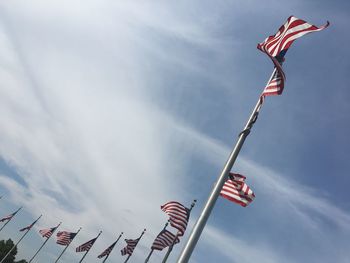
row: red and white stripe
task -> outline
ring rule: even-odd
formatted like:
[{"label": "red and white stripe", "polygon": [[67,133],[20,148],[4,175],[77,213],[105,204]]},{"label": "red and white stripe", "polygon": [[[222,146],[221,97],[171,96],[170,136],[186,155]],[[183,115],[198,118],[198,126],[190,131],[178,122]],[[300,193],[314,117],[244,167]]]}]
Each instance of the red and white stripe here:
[{"label": "red and white stripe", "polygon": [[52,228],[39,230],[39,232],[42,236],[43,237],[50,238],[56,229],[58,227],[54,227]]},{"label": "red and white stripe", "polygon": [[129,255],[133,255],[132,254],[139,241],[139,237],[138,239],[125,239],[125,241],[127,244],[128,245],[121,250],[121,255],[123,256],[127,254]]},{"label": "red and white stripe", "polygon": [[65,231],[61,231],[56,234],[57,238],[56,243],[60,245],[67,246],[69,245],[76,235],[78,233],[74,233]]},{"label": "red and white stripe", "polygon": [[245,207],[252,202],[255,197],[254,193],[253,192],[250,188],[245,182],[246,177],[242,175],[233,173],[230,173],[228,180],[225,183],[220,193],[221,196],[227,199],[244,207]]},{"label": "red and white stripe", "polygon": [[170,225],[177,229],[179,231],[178,236],[183,236],[186,229],[189,218],[189,209],[184,206],[178,202],[174,201],[171,201],[161,206],[162,211],[163,211],[170,216],[169,217]]},{"label": "red and white stripe", "polygon": [[80,252],[89,251],[95,242],[97,238],[95,238],[93,239],[88,241],[81,245],[76,248],[76,252]]},{"label": "red and white stripe", "polygon": [[269,82],[267,84],[264,89],[262,96],[276,95],[280,95],[282,93],[284,86],[284,79],[283,77],[278,70],[275,70],[275,72],[273,76]]},{"label": "red and white stripe", "polygon": [[269,82],[263,91],[262,96],[274,95],[278,95],[282,94],[284,86],[285,79],[285,75],[282,68],[281,61],[285,53],[294,41],[295,40],[309,33],[320,31],[328,27],[329,23],[328,20],[326,25],[319,27],[310,24],[303,20],[297,18],[291,15],[287,20],[285,24],[281,26],[276,34],[268,37],[264,42],[258,44],[257,48],[268,55],[274,64],[276,69],[276,71],[273,77]]},{"label": "red and white stripe", "polygon": [[[161,250],[160,251],[174,243],[175,244],[180,242],[179,238],[169,231],[167,230],[162,230],[158,235],[154,241],[152,245],[151,249],[157,250]],[[176,240],[174,239],[176,238]],[[175,243],[174,241],[175,240]]]},{"label": "red and white stripe", "polygon": [[269,54],[271,56],[275,57],[280,54],[281,50],[286,50],[290,47],[294,40],[303,36],[306,34],[313,32],[320,31],[324,29],[329,26],[328,20],[326,25],[319,27],[310,24],[303,20],[297,18],[291,15],[287,20],[285,24],[281,26],[276,34],[268,37],[263,43],[258,44],[258,48],[265,53]]}]

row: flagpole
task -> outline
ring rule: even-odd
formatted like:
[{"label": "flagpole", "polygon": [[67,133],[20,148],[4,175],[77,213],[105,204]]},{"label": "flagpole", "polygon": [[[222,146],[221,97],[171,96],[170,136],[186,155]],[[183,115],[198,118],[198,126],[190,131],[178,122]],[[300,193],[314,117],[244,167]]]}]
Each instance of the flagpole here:
[{"label": "flagpole", "polygon": [[[90,248],[90,249],[86,251],[86,252],[83,256],[79,262],[80,263],[81,263],[88,253],[90,251],[91,247]],[[100,235],[101,235],[102,231],[100,231],[98,235],[95,239],[94,244]]]},{"label": "flagpole", "polygon": [[[151,249],[151,250],[144,263],[147,263],[149,260],[154,250],[155,249]],[[163,231],[166,230],[167,225],[168,227],[169,221],[170,220],[168,220],[163,228],[162,232]]]},{"label": "flagpole", "polygon": [[[179,232],[178,231],[173,241],[172,240],[172,244],[169,247],[167,252],[163,259],[162,263],[166,263],[167,260],[171,252],[172,251],[176,241],[179,236]],[[191,211],[193,207],[194,207],[197,200],[194,200],[191,205],[190,209],[189,210],[189,215]]]},{"label": "flagpole", "polygon": [[26,230],[26,231],[15,245],[13,245],[11,249],[8,252],[2,259],[0,262],[1,263],[3,263],[5,260],[17,245],[19,244],[32,228],[33,225],[34,227],[34,224],[43,216],[41,215],[32,223],[31,227]]},{"label": "flagpole", "polygon": [[[113,248],[103,261],[102,263],[104,263],[107,259],[111,253],[114,248],[114,245]],[[120,235],[115,242],[116,245],[117,243],[123,234],[123,233],[122,231]]]},{"label": "flagpole", "polygon": [[11,220],[7,220],[7,221],[0,229],[0,233],[6,225],[10,222],[17,213],[19,211],[23,208],[21,207],[18,209],[16,209],[18,210],[14,212],[14,215],[9,219]]},{"label": "flagpole", "polygon": [[[246,138],[249,134],[251,129],[256,121],[261,107],[263,102],[263,98],[264,97],[260,96],[243,130],[240,134],[235,146],[232,151],[220,175],[217,180],[199,217],[191,233],[189,238],[184,247],[178,259],[177,263],[187,263],[198,241],[208,219],[223,186],[228,177],[229,174],[244,143]],[[276,71],[276,67],[272,73],[270,78],[267,83],[271,81]]]},{"label": "flagpole", "polygon": [[28,263],[31,263],[36,256],[41,250],[51,237],[61,224],[63,222],[60,222],[56,227],[54,231],[52,232],[51,236],[46,239],[34,255],[29,261]]},{"label": "flagpole", "polygon": [[[135,249],[137,245],[142,237],[146,231],[146,229],[143,230],[145,231],[143,231],[138,239],[137,244],[136,242]],[[129,255],[125,261],[123,262],[126,263],[128,261],[132,254],[129,254]]]},{"label": "flagpole", "polygon": [[64,253],[75,238],[78,234],[82,228],[80,227],[77,232],[76,234],[70,242],[64,249],[54,263],[57,263],[61,257]]}]

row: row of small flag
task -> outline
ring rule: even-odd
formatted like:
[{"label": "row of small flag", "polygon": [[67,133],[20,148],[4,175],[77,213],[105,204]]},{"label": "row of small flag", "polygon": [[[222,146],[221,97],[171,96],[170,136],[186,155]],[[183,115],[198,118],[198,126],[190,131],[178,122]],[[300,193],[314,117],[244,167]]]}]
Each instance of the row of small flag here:
[{"label": "row of small flag", "polygon": [[[195,199],[190,208],[187,207],[176,201],[171,201],[161,206],[161,210],[169,216],[169,220],[155,239],[151,247],[151,251],[145,262],[148,261],[154,250],[158,250],[160,251],[167,247],[171,250],[174,245],[180,242],[180,237],[184,235],[189,219],[191,211],[195,204],[196,200]],[[246,206],[253,200],[255,196],[253,192],[245,182],[246,177],[239,174],[231,173],[221,192],[221,196],[242,206]],[[80,231],[81,227],[77,232],[61,231],[57,232],[56,237],[56,243],[66,247],[59,256],[56,263]],[[146,228],[137,239],[125,239],[126,245],[121,251],[122,256],[126,255],[131,256],[135,248],[145,232]],[[57,226],[39,230],[40,235],[46,239],[44,243],[29,262],[31,262],[51,236],[54,234],[61,224],[60,222]],[[102,232],[100,232],[96,237],[76,247],[76,252],[86,252],[80,263],[83,259],[90,250]],[[101,258],[105,258],[104,263],[121,237],[123,233],[121,233],[117,240],[96,257]],[[7,225],[22,208],[21,207],[14,212],[0,219],[0,222],[7,222],[1,227],[0,231]],[[41,216],[31,224],[19,230],[27,234],[41,217]],[[168,224],[169,224],[178,231],[175,235],[167,229]],[[166,256],[169,256],[170,251]]]}]

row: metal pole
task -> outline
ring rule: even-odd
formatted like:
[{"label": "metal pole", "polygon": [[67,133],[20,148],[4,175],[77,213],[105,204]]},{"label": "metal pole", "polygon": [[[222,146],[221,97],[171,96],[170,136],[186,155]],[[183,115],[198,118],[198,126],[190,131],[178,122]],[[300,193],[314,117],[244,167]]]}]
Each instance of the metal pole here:
[{"label": "metal pole", "polygon": [[151,249],[151,250],[146,259],[145,262],[146,263],[148,262],[154,250],[155,249]]},{"label": "metal pole", "polygon": [[81,228],[81,226],[72,240],[70,242],[64,249],[56,260],[55,263],[58,262],[61,257],[67,249],[74,239],[78,234],[80,232]]},{"label": "metal pole", "polygon": [[[178,263],[187,263],[198,241],[208,219],[223,186],[228,177],[229,174],[242,147],[246,138],[249,134],[251,129],[257,118],[260,109],[262,105],[262,97],[260,96],[258,101],[247,122],[243,130],[240,134],[235,146],[230,155],[220,175],[217,180],[209,197],[191,233],[189,238],[184,247],[177,262]],[[272,73],[270,78],[267,83],[271,81],[276,71],[276,67]]]},{"label": "metal pole", "polygon": [[131,256],[131,255],[130,253],[124,262],[125,263],[128,261]]},{"label": "metal pole", "polygon": [[54,231],[53,231],[51,236],[47,238],[37,251],[34,255],[29,261],[28,263],[31,263],[36,256],[48,241],[51,237],[52,235],[53,237],[53,234],[58,228],[61,224],[63,222],[60,222],[56,227]]},{"label": "metal pole", "polygon": [[[145,228],[138,239],[137,244],[136,242],[135,249],[136,247],[144,234],[146,231],[146,230]],[[128,261],[132,254],[129,254],[129,255],[125,261],[123,262],[126,263]]]},{"label": "metal pole", "polygon": [[11,249],[8,252],[2,259],[0,262],[1,263],[3,263],[6,258],[8,257],[15,247],[19,244],[32,228],[32,227],[42,216],[41,214],[34,222],[30,228],[26,230],[26,231],[15,245],[13,245]]},{"label": "metal pole", "polygon": [[[144,263],[147,263],[149,260],[154,250],[155,249],[151,249],[151,250]],[[162,230],[163,232],[165,230],[169,223],[169,220],[168,220]]]},{"label": "metal pole", "polygon": [[104,263],[107,259],[111,253],[114,248],[115,244],[117,244],[117,243],[123,234],[123,233],[122,231],[120,235],[115,242],[113,247],[109,254],[106,256],[102,263]]},{"label": "metal pole", "polygon": [[[179,232],[178,232],[175,237],[172,243],[169,247],[167,252],[163,259],[162,263],[166,263],[167,260],[171,252],[172,251],[176,241],[179,235],[178,236]],[[190,214],[190,213],[192,209],[195,205],[195,204],[197,201],[198,200],[193,200],[193,201],[189,210],[189,216]]]},{"label": "metal pole", "polygon": [[9,219],[11,220],[7,220],[7,221],[0,229],[0,233],[6,225],[10,222],[17,213],[18,211],[22,209],[22,207],[21,207],[16,211],[15,210],[14,215]]},{"label": "metal pole", "polygon": [[[86,256],[90,250],[91,248],[90,249],[86,251],[86,252],[83,256],[79,262],[80,263],[81,263]],[[100,231],[94,242],[94,244],[100,235],[101,235],[102,231]]]},{"label": "metal pole", "polygon": [[162,263],[166,263],[167,260],[173,248],[175,240],[178,238],[178,234],[176,234],[176,235],[173,242],[169,247],[167,252],[162,261]]}]

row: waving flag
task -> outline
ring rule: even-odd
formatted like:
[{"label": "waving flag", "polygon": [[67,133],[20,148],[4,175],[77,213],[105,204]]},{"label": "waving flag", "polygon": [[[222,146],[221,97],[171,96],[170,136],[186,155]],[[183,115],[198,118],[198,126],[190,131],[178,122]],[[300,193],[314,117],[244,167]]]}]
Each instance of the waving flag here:
[{"label": "waving flag", "polygon": [[89,251],[95,242],[97,238],[97,237],[93,239],[92,239],[81,245],[76,248],[76,252],[80,252]]},{"label": "waving flag", "polygon": [[257,48],[268,55],[274,64],[276,69],[275,73],[264,89],[262,96],[273,95],[280,95],[283,91],[285,79],[285,75],[282,68],[282,64],[284,60],[284,57],[288,49],[295,40],[309,33],[323,30],[330,24],[327,20],[327,24],[321,27],[317,27],[306,22],[291,15],[287,20],[285,24],[281,26],[276,34],[268,37],[264,42],[258,44]]},{"label": "waving flag", "polygon": [[57,228],[58,227],[54,227],[52,228],[51,228],[39,230],[39,232],[42,236],[43,237],[50,238]]},{"label": "waving flag", "polygon": [[[179,238],[177,238],[174,234],[169,231],[165,229],[161,231],[156,238],[153,243],[151,249],[156,250],[162,250],[167,247],[173,244],[173,241],[175,245],[176,244],[180,242]],[[176,240],[174,239],[176,238]],[[175,243],[174,241],[175,240]]]},{"label": "waving flag", "polygon": [[177,229],[179,231],[178,236],[183,236],[187,226],[190,214],[190,209],[189,209],[178,202],[174,201],[171,201],[161,206],[162,211],[163,211],[170,216],[169,217],[170,225]]},{"label": "waving flag", "polygon": [[136,239],[125,239],[125,240],[127,244],[128,245],[121,250],[121,255],[123,256],[127,254],[129,255],[133,255],[132,254],[140,239],[140,238]]},{"label": "waving flag", "polygon": [[37,221],[34,222],[28,226],[21,229],[19,231],[23,232],[24,231],[29,230],[33,227],[36,222]]},{"label": "waving flag", "polygon": [[115,246],[118,240],[116,241],[106,249],[99,255],[98,254],[98,258],[102,258],[109,255],[111,253]]},{"label": "waving flag", "polygon": [[74,233],[65,231],[61,231],[57,233],[57,239],[56,243],[60,245],[67,246],[68,246],[75,237],[77,234],[78,233]]},{"label": "waving flag", "polygon": [[20,208],[13,213],[0,219],[0,222],[8,221],[12,219],[17,213],[21,208]]},{"label": "waving flag", "polygon": [[225,183],[220,193],[221,196],[227,199],[244,207],[251,203],[255,197],[254,193],[253,192],[250,188],[245,182],[246,177],[242,175],[233,173],[230,173],[228,180]]}]

